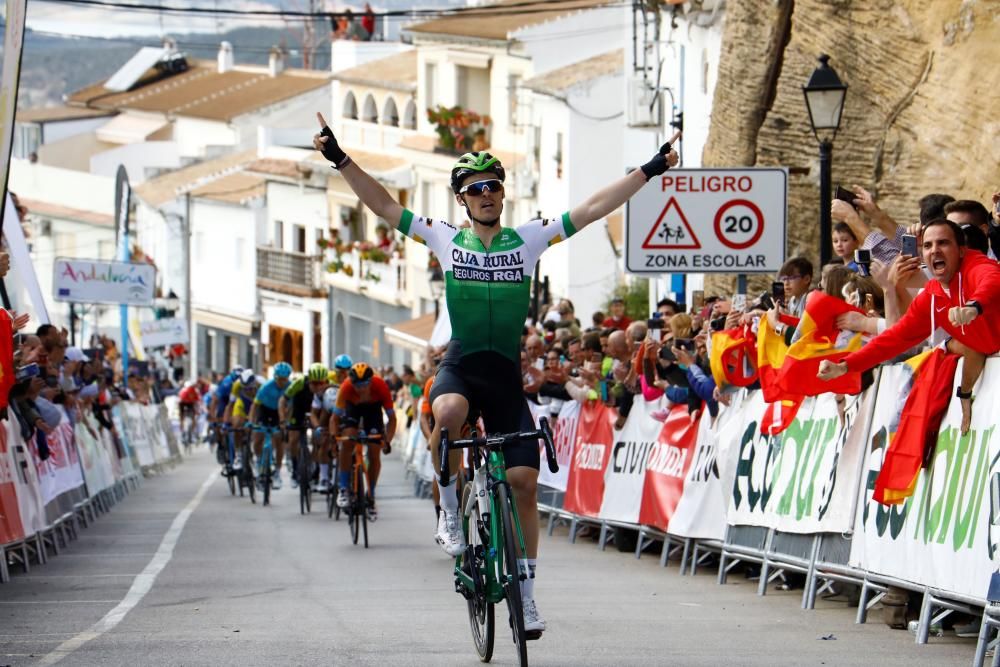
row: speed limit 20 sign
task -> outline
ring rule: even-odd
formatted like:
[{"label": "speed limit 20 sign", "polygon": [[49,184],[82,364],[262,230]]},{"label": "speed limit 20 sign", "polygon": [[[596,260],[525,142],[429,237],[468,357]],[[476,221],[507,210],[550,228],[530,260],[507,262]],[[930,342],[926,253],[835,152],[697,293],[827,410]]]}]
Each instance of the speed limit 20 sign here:
[{"label": "speed limit 20 sign", "polygon": [[635,273],[738,273],[777,272],[784,261],[787,217],[787,170],[778,168],[749,168],[745,169],[695,169],[671,170],[653,179],[629,201],[627,208],[626,243],[626,270]]}]

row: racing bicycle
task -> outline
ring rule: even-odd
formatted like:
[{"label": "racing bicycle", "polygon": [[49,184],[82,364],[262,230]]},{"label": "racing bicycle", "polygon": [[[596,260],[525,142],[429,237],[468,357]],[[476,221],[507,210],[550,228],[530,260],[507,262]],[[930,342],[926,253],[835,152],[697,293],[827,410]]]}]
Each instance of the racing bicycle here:
[{"label": "racing bicycle", "polygon": [[352,455],[349,479],[351,494],[351,502],[345,510],[353,544],[357,544],[362,533],[364,537],[364,547],[369,548],[368,531],[368,506],[371,487],[365,451],[366,447],[372,445],[383,446],[382,434],[378,433],[369,434],[361,432],[355,435],[347,436],[338,436],[337,441],[352,441],[354,445]]},{"label": "racing bicycle", "polygon": [[[257,480],[261,487],[262,495],[262,505],[267,507],[270,503],[270,496],[273,477],[274,458],[272,438],[274,433],[281,431],[280,427],[254,424],[247,424],[251,431],[264,433],[264,441],[261,455],[258,464],[258,471]],[[251,493],[251,501],[254,498]]]},{"label": "racing bicycle", "polygon": [[474,471],[472,482],[465,484],[461,500],[462,526],[467,545],[465,551],[456,557],[454,572],[456,591],[466,599],[473,640],[481,662],[489,662],[493,655],[495,632],[495,616],[494,605],[506,600],[512,634],[521,667],[528,666],[526,641],[540,637],[540,632],[525,632],[520,582],[526,575],[518,570],[518,554],[525,553],[523,534],[511,488],[507,480],[503,447],[519,443],[543,440],[549,469],[554,473],[558,471],[558,465],[547,419],[541,417],[538,430],[501,435],[491,435],[448,441],[447,429],[441,429],[441,452],[440,475],[441,485],[447,485],[450,479],[448,456],[449,450],[471,448]]}]

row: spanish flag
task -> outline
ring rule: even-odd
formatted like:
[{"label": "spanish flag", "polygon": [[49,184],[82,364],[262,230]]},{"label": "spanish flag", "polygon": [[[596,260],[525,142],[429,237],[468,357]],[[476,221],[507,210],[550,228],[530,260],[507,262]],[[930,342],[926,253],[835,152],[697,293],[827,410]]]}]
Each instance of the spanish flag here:
[{"label": "spanish flag", "polygon": [[785,342],[784,337],[774,332],[766,321],[762,320],[758,329],[757,340],[757,363],[763,398],[768,404],[760,421],[760,430],[763,435],[776,435],[789,427],[794,420],[804,398],[800,395],[790,395],[782,389],[778,383],[778,376],[787,355],[789,347]]},{"label": "spanish flag", "polygon": [[5,410],[9,403],[9,393],[15,382],[15,371],[13,361],[13,333],[14,335],[12,315],[5,311],[0,317],[0,410]]},{"label": "spanish flag", "polygon": [[712,333],[710,361],[711,371],[717,387],[721,389],[727,386],[747,387],[757,381],[757,370],[754,364],[756,356],[753,352],[753,337],[746,326]]},{"label": "spanish flag", "polygon": [[757,368],[765,402],[772,402],[779,399],[783,394],[777,382],[780,369],[781,369],[788,351],[788,347],[783,336],[773,331],[767,321],[762,317],[757,334]]},{"label": "spanish flag", "polygon": [[885,505],[901,504],[913,494],[920,470],[926,463],[936,443],[940,426],[949,406],[959,355],[950,354],[939,347],[910,357],[902,366],[910,372],[898,388],[897,405],[904,402],[896,427],[890,438],[881,469],[875,483],[874,500]]},{"label": "spanish flag", "polygon": [[829,392],[840,394],[856,394],[861,392],[861,373],[851,371],[829,382],[817,381],[817,375],[820,362],[827,359],[840,359],[863,346],[861,333],[843,332],[836,327],[836,320],[839,315],[852,311],[864,312],[841,299],[829,296],[819,290],[811,292],[808,296],[804,312],[778,374],[778,385],[786,395],[813,396]]}]

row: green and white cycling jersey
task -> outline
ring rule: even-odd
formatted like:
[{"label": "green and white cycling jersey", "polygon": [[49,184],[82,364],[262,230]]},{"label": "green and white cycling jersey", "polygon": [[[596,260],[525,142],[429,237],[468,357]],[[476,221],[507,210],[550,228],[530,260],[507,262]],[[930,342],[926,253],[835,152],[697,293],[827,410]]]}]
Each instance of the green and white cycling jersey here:
[{"label": "green and white cycling jersey", "polygon": [[559,218],[533,220],[515,229],[505,227],[496,235],[488,250],[471,228],[457,228],[449,223],[414,215],[410,210],[404,210],[398,227],[402,233],[429,247],[440,261],[445,277],[446,297],[452,329],[452,339],[460,341],[463,356],[482,351],[494,351],[518,363],[520,340],[530,301],[530,283],[535,264],[547,248],[573,235],[576,231],[567,212]]}]

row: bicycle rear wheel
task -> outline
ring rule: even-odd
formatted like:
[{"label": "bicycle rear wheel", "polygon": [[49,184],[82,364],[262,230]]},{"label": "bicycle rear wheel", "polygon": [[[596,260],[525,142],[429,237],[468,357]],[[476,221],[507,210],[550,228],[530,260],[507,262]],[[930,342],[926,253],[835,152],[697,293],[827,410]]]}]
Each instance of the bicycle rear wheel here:
[{"label": "bicycle rear wheel", "polygon": [[498,485],[498,509],[501,513],[503,529],[503,566],[501,572],[504,582],[504,586],[514,643],[517,649],[521,667],[528,667],[527,651],[527,639],[524,626],[523,603],[520,587],[520,576],[517,559],[517,535],[514,529],[513,517],[514,507],[508,488],[504,485]]},{"label": "bicycle rear wheel", "polygon": [[469,515],[463,522],[463,529],[468,547],[460,557],[458,565],[473,581],[474,587],[466,596],[470,626],[474,643],[481,662],[487,663],[491,660],[494,648],[495,630],[495,613],[494,604],[486,599],[486,585],[485,550],[483,536],[481,530],[481,517],[478,505],[472,497],[472,484],[465,484],[460,507],[464,509],[463,515]]},{"label": "bicycle rear wheel", "polygon": [[235,496],[236,492],[236,479],[231,467],[227,463],[226,471],[227,475],[227,481],[231,495]]}]

